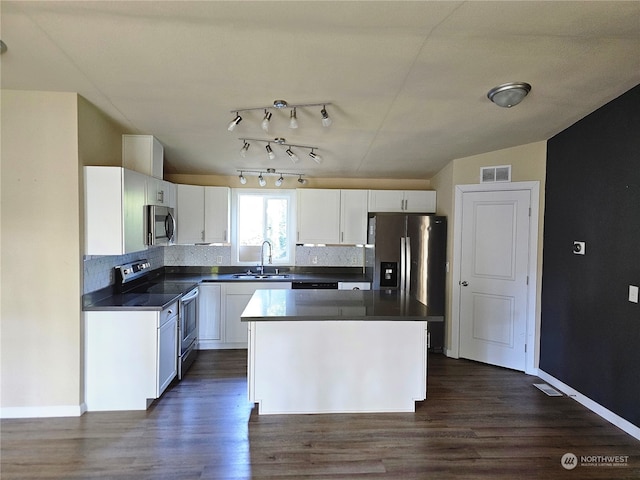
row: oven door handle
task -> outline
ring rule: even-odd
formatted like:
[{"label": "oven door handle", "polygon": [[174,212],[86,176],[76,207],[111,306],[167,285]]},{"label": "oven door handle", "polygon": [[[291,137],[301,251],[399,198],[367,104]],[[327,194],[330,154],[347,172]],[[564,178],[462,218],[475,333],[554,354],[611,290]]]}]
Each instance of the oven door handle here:
[{"label": "oven door handle", "polygon": [[185,296],[180,299],[180,302],[183,304],[187,303],[194,299],[198,297],[199,293],[199,289],[195,288],[192,292]]}]

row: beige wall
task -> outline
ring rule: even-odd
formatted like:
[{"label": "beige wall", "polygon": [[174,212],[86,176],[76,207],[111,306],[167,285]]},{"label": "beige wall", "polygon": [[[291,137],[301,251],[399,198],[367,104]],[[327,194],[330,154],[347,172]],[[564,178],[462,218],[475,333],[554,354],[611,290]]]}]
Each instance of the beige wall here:
[{"label": "beige wall", "polygon": [[63,93],[3,90],[1,94],[2,108],[0,253],[1,269],[1,339],[0,412],[2,417],[61,416],[80,414],[83,397],[81,307],[82,283],[82,191],[82,162],[120,161],[121,131],[89,103],[74,93]]},{"label": "beige wall", "polygon": [[1,257],[2,261],[1,398],[2,410],[14,407],[78,408],[80,401],[81,368],[80,360],[81,233],[79,224],[80,180],[77,134],[77,94],[12,91],[2,91],[2,178]]},{"label": "beige wall", "polygon": [[[391,190],[395,189],[406,190],[431,190],[430,180],[420,179],[359,179],[317,178],[309,178],[304,188],[333,188],[356,189],[374,189]],[[234,188],[257,188],[257,174],[245,174],[248,183],[244,185],[240,184],[238,176],[197,175],[175,174],[167,174],[164,179],[175,183],[210,186],[228,186]],[[299,188],[300,184],[296,181],[298,177],[286,176],[282,188]],[[273,182],[277,179],[277,176],[264,176],[267,181],[267,188],[274,188]]]},{"label": "beige wall", "polygon": [[450,261],[450,267],[447,280],[446,320],[447,319],[445,346],[450,349],[452,345],[450,333],[452,306],[452,273],[456,267],[453,263],[453,239],[455,187],[459,185],[479,183],[481,166],[512,165],[512,182],[527,181],[540,181],[540,191],[538,234],[537,290],[536,307],[537,317],[536,321],[539,326],[540,318],[541,285],[542,277],[543,221],[544,212],[546,167],[546,141],[542,141],[478,155],[453,160],[431,179],[432,188],[437,191],[437,213],[448,216],[448,235],[447,256]]}]

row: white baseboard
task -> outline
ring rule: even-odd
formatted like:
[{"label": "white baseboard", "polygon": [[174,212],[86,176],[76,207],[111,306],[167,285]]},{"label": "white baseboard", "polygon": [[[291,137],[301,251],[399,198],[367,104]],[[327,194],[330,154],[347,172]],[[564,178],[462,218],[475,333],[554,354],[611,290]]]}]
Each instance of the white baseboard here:
[{"label": "white baseboard", "polygon": [[56,406],[21,407],[0,407],[0,418],[4,419],[17,418],[33,418],[56,417],[80,417],[86,410],[86,406],[84,403],[80,405]]},{"label": "white baseboard", "polygon": [[594,401],[552,376],[542,370],[538,369],[538,377],[542,379],[557,389],[561,391],[604,419],[616,426],[640,441],[640,428],[621,417]]}]

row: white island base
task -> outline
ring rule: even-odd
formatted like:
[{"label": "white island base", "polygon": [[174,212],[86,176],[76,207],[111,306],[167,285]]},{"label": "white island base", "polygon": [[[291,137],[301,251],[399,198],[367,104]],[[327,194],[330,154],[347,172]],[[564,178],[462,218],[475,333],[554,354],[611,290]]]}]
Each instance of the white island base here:
[{"label": "white island base", "polygon": [[259,405],[258,414],[366,413],[379,412],[415,412],[415,402],[426,399],[427,357],[427,321],[403,320],[338,320],[249,321],[248,380],[249,400]]}]

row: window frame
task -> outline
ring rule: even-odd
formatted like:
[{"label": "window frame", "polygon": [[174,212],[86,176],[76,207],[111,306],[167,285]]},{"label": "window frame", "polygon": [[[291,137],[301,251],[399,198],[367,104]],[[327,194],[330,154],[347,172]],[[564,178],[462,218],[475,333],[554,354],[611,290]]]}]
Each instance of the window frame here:
[{"label": "window frame", "polygon": [[258,263],[255,261],[243,262],[239,260],[239,223],[238,219],[239,211],[239,197],[242,195],[252,195],[264,197],[281,198],[288,198],[287,225],[287,243],[288,259],[277,261],[275,259],[271,265],[278,265],[289,266],[295,264],[296,226],[296,211],[297,201],[295,189],[272,189],[232,188],[231,203],[231,265],[254,267]]}]

